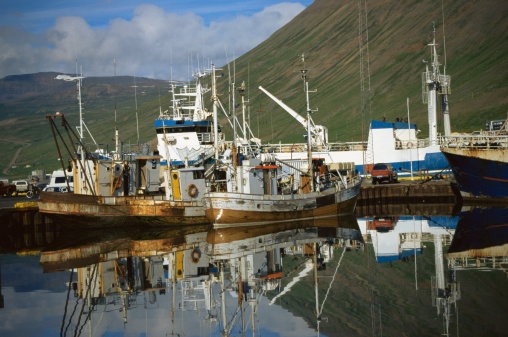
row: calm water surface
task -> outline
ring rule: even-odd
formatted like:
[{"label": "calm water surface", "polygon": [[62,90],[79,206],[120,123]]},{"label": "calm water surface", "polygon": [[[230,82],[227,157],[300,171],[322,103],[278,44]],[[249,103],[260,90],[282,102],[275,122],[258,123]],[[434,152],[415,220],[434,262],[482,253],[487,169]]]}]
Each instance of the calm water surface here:
[{"label": "calm water surface", "polygon": [[63,225],[4,233],[0,247],[0,336],[317,336],[502,336],[508,333],[508,290],[508,209],[464,207],[453,214],[441,214],[430,208],[414,216],[408,212],[378,216],[345,216],[326,220],[257,227],[214,229],[209,226],[189,226],[184,228],[100,231],[70,230]]}]

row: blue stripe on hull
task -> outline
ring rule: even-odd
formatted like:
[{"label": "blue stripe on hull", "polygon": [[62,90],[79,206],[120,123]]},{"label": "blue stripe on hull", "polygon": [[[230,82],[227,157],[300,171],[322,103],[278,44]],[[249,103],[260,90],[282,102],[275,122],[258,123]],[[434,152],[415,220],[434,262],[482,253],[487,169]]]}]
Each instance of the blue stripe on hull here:
[{"label": "blue stripe on hull", "polygon": [[[425,155],[425,159],[420,161],[416,161],[416,160],[412,162],[412,168],[414,172],[421,170],[435,171],[447,169],[450,167],[445,157],[442,152],[433,152]],[[409,175],[409,172],[404,172],[411,170],[411,161],[405,161],[403,162],[383,162],[389,164],[390,164],[396,169],[400,176],[406,173]],[[356,170],[363,174],[363,165],[355,165]]]},{"label": "blue stripe on hull", "polygon": [[448,153],[445,153],[454,175],[460,190],[476,197],[486,197],[499,198],[508,197],[508,163],[494,161]]}]

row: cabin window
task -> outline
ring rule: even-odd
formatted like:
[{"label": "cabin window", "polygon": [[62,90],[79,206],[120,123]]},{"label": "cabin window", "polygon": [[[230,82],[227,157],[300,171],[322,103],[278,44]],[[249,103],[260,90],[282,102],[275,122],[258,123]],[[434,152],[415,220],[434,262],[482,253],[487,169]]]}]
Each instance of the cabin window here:
[{"label": "cabin window", "polygon": [[55,181],[56,184],[61,183],[65,183],[65,177],[57,177],[56,176]]},{"label": "cabin window", "polygon": [[203,170],[199,170],[197,171],[193,171],[193,179],[204,179],[204,172]]},{"label": "cabin window", "polygon": [[[190,126],[186,126],[159,128],[156,129],[157,134],[162,134],[167,133],[165,134],[176,133],[183,133],[192,132],[203,133],[207,133],[212,131],[212,124],[208,125],[204,125],[196,126],[194,125]],[[221,129],[219,125],[218,127],[218,131],[221,132]]]}]

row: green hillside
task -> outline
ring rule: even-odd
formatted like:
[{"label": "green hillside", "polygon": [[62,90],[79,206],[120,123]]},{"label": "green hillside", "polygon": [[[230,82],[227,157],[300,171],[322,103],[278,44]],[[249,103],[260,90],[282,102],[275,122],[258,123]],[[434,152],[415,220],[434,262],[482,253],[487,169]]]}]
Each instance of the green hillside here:
[{"label": "green hillside", "polygon": [[[0,168],[0,175],[9,179],[24,178],[34,169],[43,168],[50,172],[60,166],[58,155],[46,114],[63,113],[71,125],[79,125],[79,112],[76,83],[55,80],[57,73],[41,73],[7,77],[0,80],[0,96],[2,100],[0,107],[0,127],[2,131],[0,138],[1,153]],[[159,113],[160,107],[166,110],[169,103],[168,85],[167,81],[136,78],[136,96],[134,92],[134,78],[125,76],[99,78],[93,77],[84,79],[82,89],[83,117],[94,139],[103,148],[111,149],[114,143],[115,113],[116,107],[116,124],[119,130],[121,140],[126,144],[137,144],[136,117],[136,98],[138,107],[140,143],[152,141],[154,134],[152,126]],[[5,174],[6,168],[20,148],[21,150],[14,166]],[[87,133],[85,140],[91,151],[96,148],[91,137]]]},{"label": "green hillside", "polygon": [[[465,132],[482,129],[487,120],[506,118],[508,109],[508,58],[508,2],[487,0],[469,1],[428,1],[386,0],[368,2],[369,50],[372,118],[390,121],[407,115],[406,98],[410,99],[411,122],[418,124],[421,138],[428,136],[427,107],[421,101],[421,74],[425,69],[422,60],[430,61],[430,48],[426,45],[432,42],[434,25],[441,63],[445,63],[443,43],[443,15],[446,35],[446,73],[452,76],[452,93],[449,98],[452,132]],[[361,141],[361,114],[358,3],[341,0],[317,0],[265,41],[218,72],[224,74],[218,81],[221,102],[230,110],[227,84],[233,80],[238,87],[245,80],[251,129],[265,143],[302,142],[303,127],[257,88],[261,85],[302,115],[306,112],[303,85],[299,71],[303,66],[299,55],[304,53],[310,88],[318,90],[310,95],[311,107],[320,109],[312,115],[315,123],[328,126],[330,141]],[[54,80],[55,73],[8,76],[0,81],[0,143],[1,149],[0,175],[12,179],[26,176],[33,168],[21,168],[33,164],[51,170],[58,167],[57,155],[45,114],[60,111],[67,116],[71,125],[77,125],[78,110],[75,84]],[[134,101],[133,77],[86,78],[83,83],[83,99],[86,123],[100,144],[113,144],[115,104],[120,137],[127,143],[137,143]],[[156,138],[152,126],[160,108],[168,109],[167,82],[139,78],[137,98],[141,140],[145,141]],[[19,149],[18,168],[2,173]],[[228,139],[232,139],[232,133],[223,117],[221,122]],[[439,132],[444,128],[438,118]],[[242,113],[237,103],[236,114]],[[236,103],[241,100],[237,93]]]},{"label": "green hillside", "polygon": [[[302,142],[303,128],[257,88],[261,85],[295,110],[304,115],[305,107],[302,81],[298,71],[303,65],[297,55],[305,53],[310,88],[317,88],[318,92],[310,95],[311,107],[320,109],[312,116],[316,123],[328,126],[330,141],[349,141],[361,139],[361,116],[358,6],[357,2],[330,0],[316,0],[312,5],[265,41],[236,61],[236,83],[249,82],[251,125],[252,129],[257,135],[258,125],[263,142]],[[470,131],[482,129],[486,120],[506,118],[508,107],[508,60],[505,56],[508,51],[508,1],[443,1],[446,39],[446,73],[452,75],[452,93],[449,97],[452,131]],[[368,2],[370,78],[372,98],[372,118],[392,121],[397,117],[407,117],[406,98],[410,99],[411,121],[417,124],[423,137],[428,135],[427,106],[421,102],[421,74],[425,69],[422,60],[430,61],[430,48],[426,45],[432,42],[434,21],[440,61],[444,64],[442,7],[440,1],[409,1],[389,0]],[[272,126],[276,137],[272,140]],[[439,132],[444,130],[440,122]]]}]

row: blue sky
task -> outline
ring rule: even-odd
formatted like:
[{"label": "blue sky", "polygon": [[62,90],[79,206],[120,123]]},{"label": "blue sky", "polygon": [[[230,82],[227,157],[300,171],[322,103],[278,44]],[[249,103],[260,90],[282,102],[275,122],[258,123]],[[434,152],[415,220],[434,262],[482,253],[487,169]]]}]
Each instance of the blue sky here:
[{"label": "blue sky", "polygon": [[313,2],[310,0],[256,0],[237,1],[225,0],[177,0],[144,2],[136,0],[71,0],[51,0],[47,1],[25,0],[2,0],[0,4],[0,78],[8,75],[46,71],[74,72],[76,56],[86,76],[111,76],[112,59],[117,58],[117,74],[165,78],[170,76],[170,64],[173,64],[173,77],[181,79],[186,76],[190,67],[197,67],[197,57],[203,62],[213,62],[218,65],[222,65],[233,58],[233,54],[237,57],[248,51],[267,38]]}]

